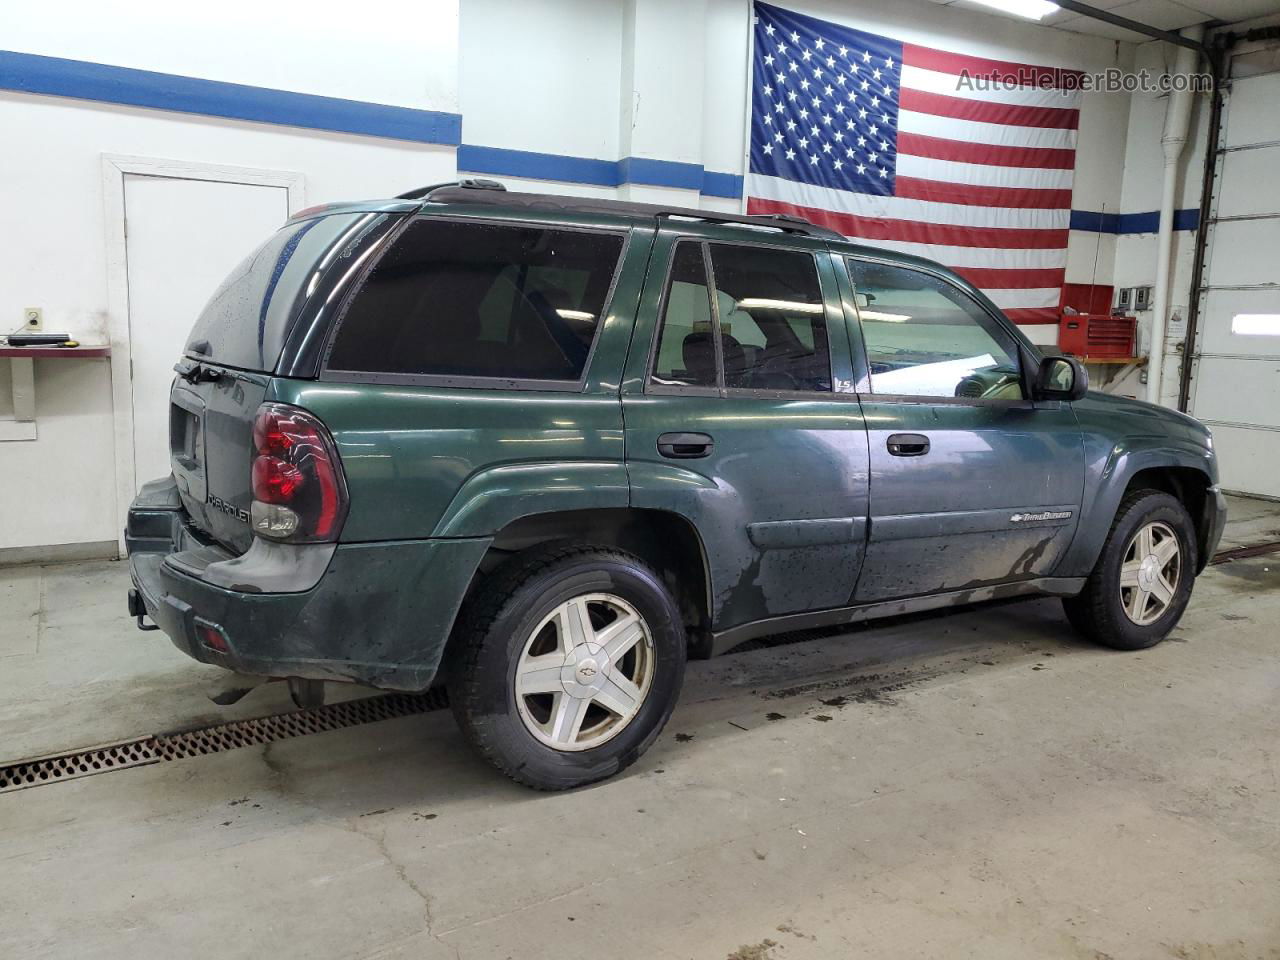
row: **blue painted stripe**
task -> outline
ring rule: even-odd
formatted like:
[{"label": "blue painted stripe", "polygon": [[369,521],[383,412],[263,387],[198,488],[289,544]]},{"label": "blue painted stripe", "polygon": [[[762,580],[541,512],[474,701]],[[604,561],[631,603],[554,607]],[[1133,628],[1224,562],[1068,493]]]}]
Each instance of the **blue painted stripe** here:
[{"label": "blue painted stripe", "polygon": [[613,161],[510,149],[463,144],[457,151],[457,167],[460,172],[494,174],[542,180],[577,183],[609,187],[619,186],[617,162]]},{"label": "blue painted stripe", "polygon": [[735,199],[743,197],[743,176],[709,171],[697,164],[636,157],[610,160],[461,144],[462,115],[400,107],[18,52],[0,51],[0,89],[218,117],[458,147],[457,162],[460,171],[613,187],[629,183],[697,190],[703,195]]},{"label": "blue painted stripe", "polygon": [[456,145],[461,142],[462,115],[328,97],[80,61],[0,50],[0,89],[97,101],[234,119],[435,144]]},{"label": "blue painted stripe", "polygon": [[635,157],[627,157],[617,161],[466,144],[458,148],[457,165],[460,172],[510,176],[539,180],[616,187],[629,183],[697,190],[704,195],[736,199],[742,197],[743,179],[741,175],[706,171],[701,165]]},{"label": "blue painted stripe", "polygon": [[[1070,229],[1082,231],[1127,235],[1158,232],[1159,224],[1159,211],[1153,211],[1125,214],[1107,213],[1079,210],[1071,210]],[[1173,227],[1177,231],[1194,231],[1198,225],[1198,208],[1175,210]]]},{"label": "blue painted stripe", "polygon": [[702,184],[704,170],[702,165],[635,157],[626,157],[618,161],[618,173],[620,182],[687,189],[700,190]]},{"label": "blue painted stripe", "polygon": [[25,53],[0,51],[0,89],[274,124],[458,147],[457,162],[460,171],[613,187],[629,183],[698,190],[704,195],[737,199],[743,195],[743,176],[706,171],[701,165],[629,156],[618,161],[461,144],[462,118],[460,114],[406,108]]},{"label": "blue painted stripe", "polygon": [[742,175],[704,171],[701,189],[702,195],[735,199],[742,198],[744,185],[744,179]]}]

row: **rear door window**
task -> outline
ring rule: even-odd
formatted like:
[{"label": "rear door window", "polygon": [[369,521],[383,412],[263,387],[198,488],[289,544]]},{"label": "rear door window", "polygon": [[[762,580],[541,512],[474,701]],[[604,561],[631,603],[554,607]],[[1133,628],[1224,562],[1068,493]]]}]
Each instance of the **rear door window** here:
[{"label": "rear door window", "polygon": [[726,388],[733,389],[830,392],[832,388],[825,310],[814,257],[803,251],[714,243],[710,247],[714,286],[716,290]]},{"label": "rear door window", "polygon": [[830,392],[832,383],[825,310],[814,257],[801,251],[688,240],[677,244],[671,267],[651,382],[662,387],[722,387],[727,390]]},{"label": "rear door window", "polygon": [[328,370],[378,374],[541,381],[580,381],[598,332],[624,244],[620,234],[422,218],[412,223],[375,267],[351,301],[337,331],[328,360]]},{"label": "rear door window", "polygon": [[663,317],[652,378],[655,383],[667,386],[688,386],[717,387],[717,371],[709,288],[702,244],[685,240],[677,245],[666,292]]}]

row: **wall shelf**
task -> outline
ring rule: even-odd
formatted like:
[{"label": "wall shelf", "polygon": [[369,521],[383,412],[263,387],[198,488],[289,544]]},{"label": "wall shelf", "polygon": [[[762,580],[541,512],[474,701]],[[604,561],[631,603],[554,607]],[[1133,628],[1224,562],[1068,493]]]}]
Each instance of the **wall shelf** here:
[{"label": "wall shelf", "polygon": [[1072,354],[1067,355],[1085,364],[1090,365],[1121,366],[1133,364],[1145,365],[1147,359],[1145,356],[1141,357],[1099,357],[1093,358],[1086,356],[1079,356]]},{"label": "wall shelf", "polygon": [[105,345],[68,347],[46,346],[17,347],[0,345],[0,358],[20,359],[77,357],[78,358],[104,358],[110,356],[111,348]]},{"label": "wall shelf", "polygon": [[34,359],[64,359],[74,357],[83,359],[108,358],[112,349],[107,345],[67,347],[51,346],[36,346],[24,347],[0,345],[0,360],[8,360],[11,372],[12,415],[0,417],[0,441],[31,441],[37,438],[35,419]]}]

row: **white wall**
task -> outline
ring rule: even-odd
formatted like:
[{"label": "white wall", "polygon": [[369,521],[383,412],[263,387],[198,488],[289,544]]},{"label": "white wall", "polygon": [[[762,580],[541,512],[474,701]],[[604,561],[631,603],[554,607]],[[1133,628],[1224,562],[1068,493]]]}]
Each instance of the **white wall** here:
[{"label": "white wall", "polygon": [[[0,330],[20,328],[24,306],[42,306],[45,330],[66,331],[85,344],[107,343],[108,313],[102,155],[110,153],[301,172],[308,203],[391,194],[455,176],[454,149],[445,147],[0,91],[0,124],[6,149],[0,150],[0,203],[7,228],[0,235],[0,259],[7,273],[0,287]],[[291,2],[290,29],[251,14],[255,7],[242,0],[220,6],[227,19],[214,18],[205,6],[202,20],[190,9],[147,1],[124,8],[67,0],[0,7],[0,45],[23,52],[90,60],[435,110],[456,110],[456,0],[409,4],[372,0],[373,24],[398,16],[407,28],[363,39],[347,18],[316,17],[314,8]],[[116,511],[110,367],[106,360],[54,359],[35,363],[37,440],[0,442],[0,548],[115,541],[123,521]],[[268,52],[249,26],[263,23],[278,47]],[[352,75],[349,86],[333,64],[342,62]],[[410,36],[432,33],[421,46]]]},{"label": "white wall", "polygon": [[455,112],[457,108],[458,0],[364,0],[357,7],[322,0],[221,0],[217,4],[176,3],[169,0],[130,0],[126,3],[105,3],[100,0],[41,0],[37,3],[0,3],[0,47],[9,50],[390,105]]},{"label": "white wall", "polygon": [[459,74],[461,111],[464,117],[464,141],[469,144],[611,160],[618,159],[619,125],[618,118],[621,69],[623,12],[621,3],[601,0],[465,0],[461,7]]}]

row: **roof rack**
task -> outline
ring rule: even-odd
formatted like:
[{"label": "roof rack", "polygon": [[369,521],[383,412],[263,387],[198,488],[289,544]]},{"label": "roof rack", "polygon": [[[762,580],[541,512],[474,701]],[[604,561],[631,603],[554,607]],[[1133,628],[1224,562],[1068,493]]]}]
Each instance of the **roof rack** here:
[{"label": "roof rack", "polygon": [[844,240],[843,236],[837,232],[799,217],[783,214],[743,215],[617,200],[519,192],[509,192],[499,181],[480,179],[467,179],[452,183],[439,184],[402,195],[400,199],[419,199],[432,203],[480,204],[570,213],[608,214],[659,219],[676,218],[713,223],[738,224],[821,238]]},{"label": "roof rack", "polygon": [[429,198],[433,192],[445,188],[457,188],[471,190],[484,190],[506,192],[506,186],[499,181],[482,178],[463,178],[458,180],[443,182],[422,187],[398,195],[395,199],[410,200],[416,200]]},{"label": "roof rack", "polygon": [[786,214],[773,214],[739,215],[700,210],[672,209],[674,210],[661,210],[654,215],[660,218],[673,218],[688,219],[714,223],[738,224],[780,230],[784,232],[823,238],[845,240],[844,236],[833,230],[813,223],[803,218]]}]

